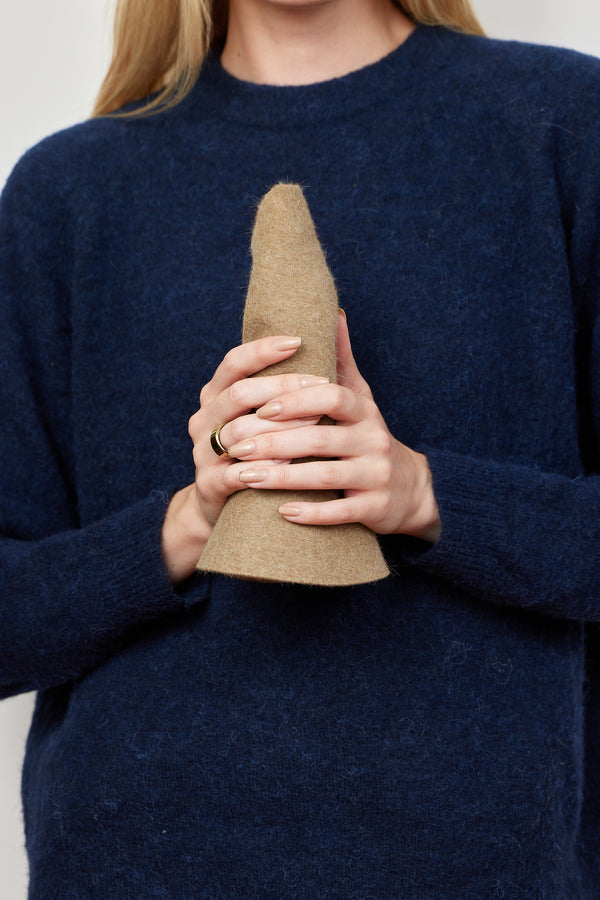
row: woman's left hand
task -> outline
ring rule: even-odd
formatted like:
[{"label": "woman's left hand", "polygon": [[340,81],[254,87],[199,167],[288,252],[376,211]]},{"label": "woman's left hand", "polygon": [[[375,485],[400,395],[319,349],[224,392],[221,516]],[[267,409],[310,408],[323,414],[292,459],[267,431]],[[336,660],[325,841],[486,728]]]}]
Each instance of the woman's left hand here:
[{"label": "woman's left hand", "polygon": [[335,425],[309,425],[291,430],[268,432],[228,448],[229,455],[245,462],[264,459],[290,460],[311,457],[318,458],[312,461],[244,469],[239,478],[252,489],[335,490],[344,493],[339,499],[322,502],[291,502],[282,506],[279,512],[289,521],[302,524],[333,525],[359,521],[379,534],[403,533],[435,542],[440,534],[440,519],[426,457],[402,444],[391,435],[366,383],[360,374],[353,358],[345,316],[340,313],[337,336],[338,384],[320,384],[282,395],[257,410],[258,417],[276,422],[328,415]]}]

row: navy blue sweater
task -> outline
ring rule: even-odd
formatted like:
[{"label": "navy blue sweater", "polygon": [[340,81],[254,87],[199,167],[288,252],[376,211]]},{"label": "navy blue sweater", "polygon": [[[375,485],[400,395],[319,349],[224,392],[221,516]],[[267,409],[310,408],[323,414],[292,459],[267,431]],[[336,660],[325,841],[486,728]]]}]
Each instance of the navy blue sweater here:
[{"label": "navy blue sweater", "polygon": [[[600,339],[599,328],[600,64],[580,55],[420,28],[397,51],[373,66],[325,84],[285,88],[252,86],[232,79],[211,59],[189,98],[171,111],[139,120],[96,119],[48,139],[22,158],[4,192],[0,215],[1,523],[0,685],[4,695],[39,690],[22,782],[33,900],[244,898],[375,898],[379,900],[480,900],[484,898],[600,898]],[[330,590],[260,585],[198,575],[174,590],[159,554],[161,523],[170,495],[194,479],[187,421],[221,357],[239,341],[255,203],[279,179],[302,183],[346,311],[358,363],[394,436],[429,455],[443,531],[435,547],[400,535],[381,539],[393,576],[375,586]]]}]

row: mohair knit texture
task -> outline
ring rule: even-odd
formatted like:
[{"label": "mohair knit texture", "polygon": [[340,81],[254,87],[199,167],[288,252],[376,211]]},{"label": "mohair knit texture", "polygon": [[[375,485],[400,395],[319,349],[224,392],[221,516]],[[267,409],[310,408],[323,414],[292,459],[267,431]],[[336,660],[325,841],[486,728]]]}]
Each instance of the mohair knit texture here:
[{"label": "mohair knit texture", "polygon": [[[284,88],[239,83],[211,59],[190,96],[173,110],[141,120],[93,120],[49,139],[23,157],[6,187],[0,209],[1,525],[0,683],[4,694],[40,690],[24,766],[24,802],[32,900],[342,898],[389,900],[480,900],[484,898],[587,900],[600,896],[600,329],[599,325],[600,63],[577,54],[418,28],[398,50],[376,64],[325,84]],[[250,261],[247,248],[255,203],[278,180],[302,184],[347,317],[357,362],[393,435],[428,456],[443,527],[436,546],[393,535],[381,540],[393,576],[374,585],[337,589],[289,587],[198,575],[173,590],[161,559],[159,535],[168,498],[194,478],[186,420],[197,408],[199,390],[239,335]]]},{"label": "mohair knit texture", "polygon": [[[263,370],[260,375],[281,374],[293,372],[325,376],[333,383],[337,380],[335,342],[339,307],[336,290],[301,188],[297,185],[280,183],[272,187],[261,201],[256,214],[251,241],[252,267],[244,311],[242,337],[245,342],[278,334],[302,336],[302,345],[292,356]],[[335,527],[296,525],[286,520],[277,512],[283,503],[296,501],[325,502],[339,497],[336,491],[247,491],[232,494],[221,513],[198,563],[199,570],[255,580],[339,587],[377,581],[389,574],[374,533],[359,523],[343,524]],[[325,416],[322,423],[326,428],[333,424]]]}]

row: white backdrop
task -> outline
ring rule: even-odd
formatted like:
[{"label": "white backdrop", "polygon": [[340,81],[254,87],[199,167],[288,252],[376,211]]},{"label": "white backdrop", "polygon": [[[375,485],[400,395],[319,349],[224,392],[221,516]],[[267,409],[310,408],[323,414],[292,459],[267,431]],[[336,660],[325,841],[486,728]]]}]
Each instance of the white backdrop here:
[{"label": "white backdrop", "polygon": [[[4,0],[0,16],[0,81],[2,85],[2,138],[0,142],[0,186],[4,182],[16,160],[26,148],[47,134],[87,117],[108,60],[113,0],[22,0],[17,4]],[[471,0],[483,25],[489,35],[571,47],[600,57],[600,5],[594,0],[528,0]],[[28,695],[5,701],[0,707],[0,893],[5,900],[23,900],[26,896],[26,871],[19,797],[20,767],[33,698]]]}]

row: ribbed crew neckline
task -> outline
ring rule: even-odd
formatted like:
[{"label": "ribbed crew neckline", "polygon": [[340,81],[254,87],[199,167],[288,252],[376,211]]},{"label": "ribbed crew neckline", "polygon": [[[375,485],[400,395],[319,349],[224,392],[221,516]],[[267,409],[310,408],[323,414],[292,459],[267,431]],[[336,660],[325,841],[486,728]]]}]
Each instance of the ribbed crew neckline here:
[{"label": "ribbed crew neckline", "polygon": [[330,120],[345,117],[354,111],[383,101],[390,93],[390,85],[394,83],[397,103],[398,78],[408,78],[415,71],[421,79],[433,61],[440,62],[439,55],[445,36],[452,34],[441,27],[417,26],[404,42],[380,60],[340,77],[310,85],[290,86],[261,85],[238,79],[223,68],[219,56],[209,55],[189,99],[192,104],[211,108],[223,119],[242,121],[259,126],[300,125],[308,121]]}]

